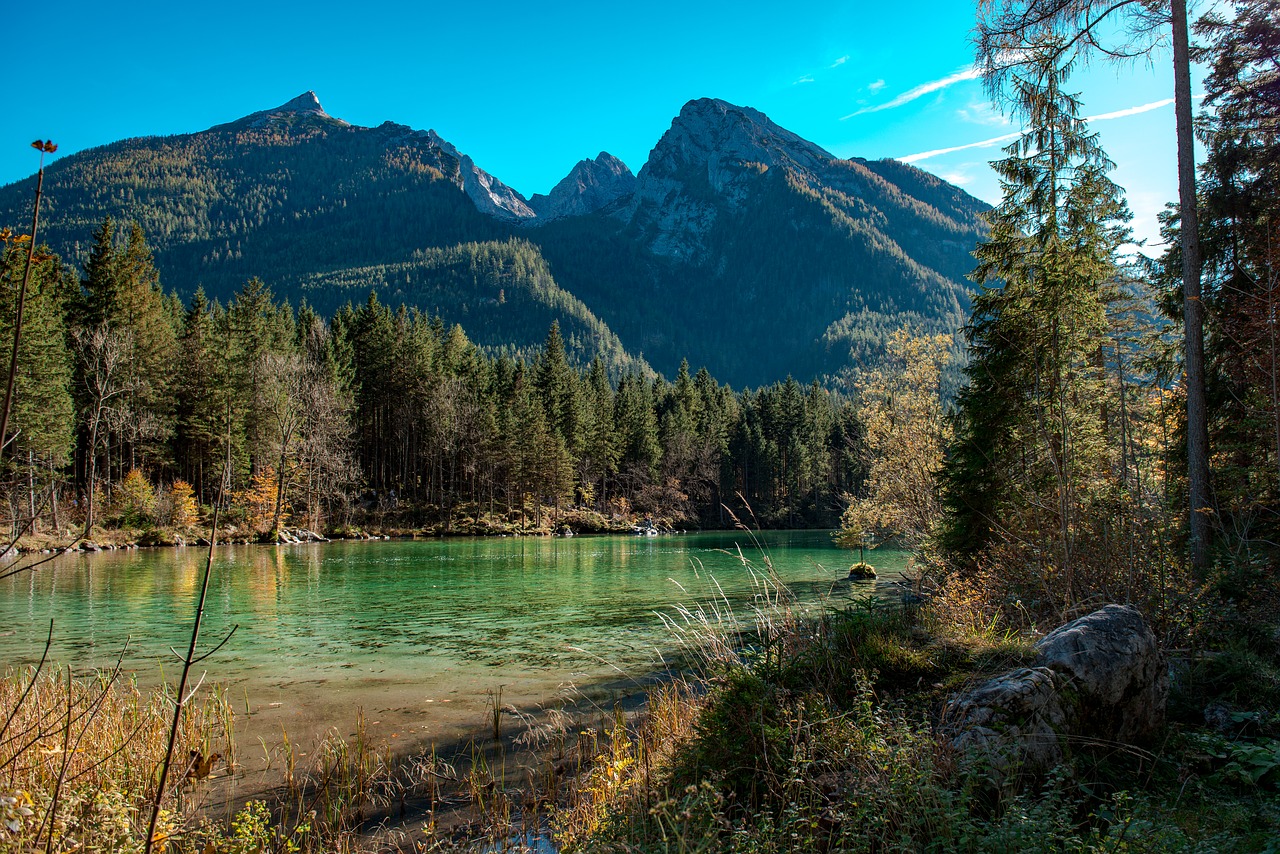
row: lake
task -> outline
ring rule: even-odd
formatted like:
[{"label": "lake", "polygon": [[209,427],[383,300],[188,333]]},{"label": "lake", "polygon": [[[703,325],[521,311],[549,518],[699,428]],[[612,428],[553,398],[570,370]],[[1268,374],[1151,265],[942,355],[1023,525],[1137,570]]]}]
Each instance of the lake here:
[{"label": "lake", "polygon": [[[659,668],[678,644],[659,614],[681,622],[680,608],[709,609],[750,621],[767,559],[777,576],[804,603],[834,602],[872,593],[872,582],[834,585],[858,554],[833,548],[826,530],[749,533],[738,531],[645,537],[497,538],[360,542],[291,546],[229,546],[216,549],[202,638],[206,651],[239,625],[229,643],[200,666],[208,681],[223,684],[240,711],[251,710],[248,731],[258,737],[286,726],[295,737],[351,726],[358,706],[378,729],[415,742],[456,735],[483,722],[485,706],[501,686],[504,702],[532,705],[606,681],[618,687]],[[52,659],[82,673],[111,667],[119,654],[144,686],[177,674],[178,663],[170,648],[185,650],[207,549],[138,550],[68,556],[0,583],[0,660],[13,667],[34,664],[54,619]],[[869,556],[885,579],[901,574],[908,555],[880,550]]]}]

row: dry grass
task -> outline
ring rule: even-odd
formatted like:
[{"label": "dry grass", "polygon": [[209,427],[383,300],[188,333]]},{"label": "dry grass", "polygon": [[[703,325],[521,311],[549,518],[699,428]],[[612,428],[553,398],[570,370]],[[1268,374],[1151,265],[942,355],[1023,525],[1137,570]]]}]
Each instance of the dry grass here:
[{"label": "dry grass", "polygon": [[[14,799],[28,815],[12,816],[0,839],[0,851],[134,850],[142,845],[149,802],[154,793],[155,772],[164,756],[172,712],[172,697],[163,693],[145,693],[116,673],[74,679],[68,670],[9,672],[0,683],[0,711],[4,721],[0,736],[0,794]],[[189,706],[182,719],[175,756],[190,757],[179,765],[166,799],[167,808],[161,831],[167,838],[187,830],[201,792],[198,777],[209,774],[217,760],[209,761],[216,754],[228,755],[229,708],[213,698]]]}]

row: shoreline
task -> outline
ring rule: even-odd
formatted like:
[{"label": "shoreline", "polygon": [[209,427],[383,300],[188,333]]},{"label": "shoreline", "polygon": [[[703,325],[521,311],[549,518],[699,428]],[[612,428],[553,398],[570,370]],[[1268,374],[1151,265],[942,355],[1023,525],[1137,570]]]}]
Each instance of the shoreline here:
[{"label": "shoreline", "polygon": [[[341,728],[324,709],[310,708],[298,714],[280,702],[253,703],[244,718],[236,711],[234,770],[223,762],[199,785],[200,812],[211,819],[225,822],[251,800],[265,800],[273,810],[287,808],[290,795],[315,783],[319,758],[332,736],[385,759],[385,780],[406,788],[399,799],[373,804],[354,832],[369,840],[414,836],[426,824],[446,833],[465,832],[477,815],[471,791],[475,775],[488,776],[491,790],[515,801],[521,813],[538,814],[540,786],[555,778],[571,778],[591,766],[595,742],[621,719],[629,726],[646,709],[652,689],[679,681],[700,684],[693,670],[668,667],[633,676],[597,675],[573,686],[527,683],[518,694],[500,693],[497,700],[503,710],[494,738],[492,692],[453,690],[460,697],[439,699],[431,704],[437,717],[451,703],[444,718],[435,721],[431,732],[415,727],[413,704],[399,705],[406,691],[376,694],[377,703],[332,703],[328,708],[343,707],[349,715]],[[413,781],[429,763],[437,777],[426,793]],[[291,788],[286,769],[296,765],[298,779],[311,781]],[[208,688],[209,695],[227,686],[219,684]]]},{"label": "shoreline", "polygon": [[[367,529],[348,529],[348,533],[333,532],[328,535],[321,535],[302,529],[281,528],[294,539],[264,539],[261,535],[247,536],[235,529],[222,529],[214,546],[280,546],[406,540],[426,540],[510,538],[553,538],[563,536],[551,528],[471,529],[439,530],[428,526],[407,528],[380,526]],[[3,562],[14,562],[16,557],[34,555],[52,556],[146,549],[208,549],[207,531],[193,528],[184,535],[172,531],[132,529],[97,529],[99,536],[62,537],[56,542],[31,542],[32,535],[21,536],[4,558]],[[628,523],[609,529],[575,530],[571,536],[634,536],[634,526]],[[676,536],[688,533],[714,533],[741,530],[737,527],[660,530],[658,536]],[[828,530],[822,527],[796,530]],[[293,532],[301,532],[303,537],[295,536]]]}]

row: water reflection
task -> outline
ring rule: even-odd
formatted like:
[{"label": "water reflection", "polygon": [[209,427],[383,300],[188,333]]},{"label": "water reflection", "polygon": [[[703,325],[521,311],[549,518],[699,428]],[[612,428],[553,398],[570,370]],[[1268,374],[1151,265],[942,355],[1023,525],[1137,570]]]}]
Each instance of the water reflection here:
[{"label": "water reflection", "polygon": [[[542,670],[550,677],[616,668],[630,672],[648,668],[673,641],[654,612],[671,612],[676,605],[694,607],[722,597],[747,616],[758,575],[737,556],[737,547],[758,572],[766,553],[777,575],[805,597],[862,595],[870,585],[831,587],[849,562],[849,554],[832,548],[826,532],[771,532],[761,535],[761,551],[743,534],[704,534],[648,538],[621,537],[533,538],[379,542],[285,547],[224,547],[216,551],[204,635],[216,639],[238,624],[235,640],[208,663],[218,677],[253,684],[257,679],[340,680],[381,672],[404,682],[481,672],[491,677]],[[13,666],[37,660],[52,617],[55,622],[53,656],[82,670],[110,665],[128,639],[127,665],[146,676],[183,641],[191,620],[205,553],[193,548],[72,556],[0,583],[0,629],[14,634],[0,638],[0,659]],[[883,578],[902,571],[905,555],[882,551],[875,554]]]}]

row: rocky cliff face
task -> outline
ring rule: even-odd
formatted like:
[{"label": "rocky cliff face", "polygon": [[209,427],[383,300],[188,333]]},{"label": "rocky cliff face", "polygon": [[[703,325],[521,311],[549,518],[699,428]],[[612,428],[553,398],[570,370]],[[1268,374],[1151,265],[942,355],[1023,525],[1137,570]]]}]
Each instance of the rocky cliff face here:
[{"label": "rocky cliff face", "polygon": [[724,214],[741,208],[761,176],[772,170],[811,173],[820,171],[835,158],[830,153],[772,122],[765,114],[748,107],[739,107],[717,99],[698,99],[687,103],[654,148],[638,177],[637,189],[623,216],[654,236],[649,248],[656,254],[684,261],[696,261],[704,250],[706,236]]},{"label": "rocky cliff face", "polygon": [[637,179],[622,161],[606,152],[602,152],[594,159],[583,159],[546,195],[536,194],[529,200],[529,205],[541,220],[549,221],[569,216],[585,215],[602,209],[634,192]]},{"label": "rocky cliff face", "polygon": [[434,130],[429,130],[426,135],[431,143],[447,154],[457,159],[461,168],[462,188],[481,212],[500,219],[510,221],[532,220],[537,216],[522,195],[475,164],[473,160],[437,134]]},{"label": "rocky cliff face", "polygon": [[686,104],[651,153],[638,178],[636,191],[622,215],[655,233],[650,248],[656,254],[683,260],[694,260],[704,247],[705,238],[724,208],[740,209],[757,178],[771,169],[782,167],[798,171],[817,171],[835,158],[820,147],[773,123],[763,113],[748,107],[739,107],[717,99],[697,99]]}]

